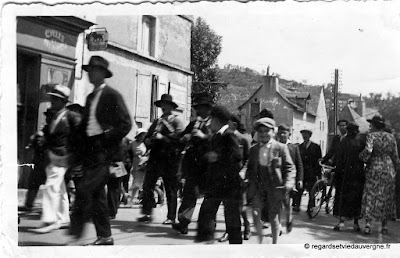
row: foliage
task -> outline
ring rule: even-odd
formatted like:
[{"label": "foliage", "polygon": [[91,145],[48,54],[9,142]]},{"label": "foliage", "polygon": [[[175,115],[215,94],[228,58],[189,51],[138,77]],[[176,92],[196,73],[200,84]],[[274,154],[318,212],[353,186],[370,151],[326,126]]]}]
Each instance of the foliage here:
[{"label": "foliage", "polygon": [[382,116],[386,119],[387,123],[391,125],[391,127],[395,132],[400,133],[400,96],[396,96],[390,93],[386,94],[386,96],[380,93],[370,93],[368,97],[365,96],[366,106],[371,106],[377,109]]},{"label": "foliage", "polygon": [[222,36],[217,35],[201,17],[198,17],[192,27],[191,36],[191,69],[194,74],[193,77],[192,93],[207,92],[214,100],[218,99],[218,93],[221,87],[226,87],[225,83],[219,83],[219,75],[218,73],[219,69],[217,64],[217,59],[222,49],[221,43],[222,41]]}]

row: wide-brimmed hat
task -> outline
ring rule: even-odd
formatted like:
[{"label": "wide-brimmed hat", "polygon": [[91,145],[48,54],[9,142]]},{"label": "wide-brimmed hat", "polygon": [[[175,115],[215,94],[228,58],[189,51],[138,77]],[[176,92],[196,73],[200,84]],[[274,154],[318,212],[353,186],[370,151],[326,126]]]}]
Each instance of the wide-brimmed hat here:
[{"label": "wide-brimmed hat", "polygon": [[64,101],[68,101],[70,94],[71,90],[66,86],[58,84],[59,85],[55,85],[51,92],[47,93],[47,95],[54,96],[63,99]]},{"label": "wide-brimmed hat", "polygon": [[255,126],[254,124],[255,129],[258,129],[259,125],[260,127],[261,125],[271,129],[274,129],[276,124],[275,125],[275,121],[271,118],[267,117],[263,117],[265,118],[261,118],[256,121]]},{"label": "wide-brimmed hat", "polygon": [[146,134],[148,131],[147,130],[143,128],[139,128],[136,132],[136,134],[135,138],[136,138],[142,134]]},{"label": "wide-brimmed hat", "polygon": [[300,133],[307,133],[311,135],[312,135],[312,131],[309,129],[304,129],[300,130]]},{"label": "wide-brimmed hat", "polygon": [[205,106],[209,107],[210,109],[213,105],[213,103],[209,98],[205,97],[197,97],[199,98],[195,98],[192,105],[194,107],[192,108],[197,108],[197,107],[202,105]]},{"label": "wide-brimmed hat", "polygon": [[109,63],[107,60],[100,56],[92,56],[89,61],[89,64],[85,65],[82,65],[82,69],[89,72],[90,68],[99,68],[105,71],[106,72],[105,77],[105,78],[109,78],[112,77],[112,72],[108,69]]},{"label": "wide-brimmed hat", "polygon": [[178,105],[174,102],[173,101],[172,96],[169,94],[163,94],[161,97],[161,99],[154,102],[154,103],[157,107],[161,107],[159,106],[163,103],[166,103],[171,105],[175,108],[174,109],[178,107]]},{"label": "wide-brimmed hat", "polygon": [[370,123],[380,124],[385,125],[385,120],[382,116],[378,115],[375,115],[372,119],[368,119],[366,120]]}]

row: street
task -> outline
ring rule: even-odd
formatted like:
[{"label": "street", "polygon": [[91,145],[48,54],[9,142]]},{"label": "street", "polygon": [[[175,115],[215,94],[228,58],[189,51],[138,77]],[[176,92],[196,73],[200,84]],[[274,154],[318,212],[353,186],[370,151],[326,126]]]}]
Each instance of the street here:
[{"label": "street", "polygon": [[[307,196],[303,196],[301,212],[294,214],[294,227],[291,233],[287,234],[285,226],[285,221],[283,221],[283,233],[277,242],[280,244],[343,244],[366,243],[374,244],[383,243],[400,243],[400,220],[388,222],[389,230],[388,235],[383,235],[379,233],[379,223],[372,223],[372,235],[364,235],[363,231],[364,225],[364,221],[360,221],[361,232],[353,232],[352,225],[352,221],[346,221],[346,227],[342,232],[338,232],[331,230],[339,222],[330,214],[326,214],[324,210],[321,210],[318,216],[312,220],[307,217],[305,204],[307,203]],[[194,214],[193,222],[189,226],[189,233],[186,235],[182,235],[172,229],[170,225],[163,225],[162,222],[166,219],[167,209],[166,204],[157,206],[153,212],[153,222],[144,224],[137,222],[137,218],[141,216],[141,209],[140,205],[135,205],[130,208],[121,206],[115,219],[111,221],[112,232],[115,244],[116,245],[204,245],[201,243],[194,243],[194,239],[196,232],[198,211],[199,211],[202,199],[199,199]],[[34,212],[27,214],[20,213],[21,221],[18,227],[18,242],[19,246],[62,246],[67,244],[71,239],[66,235],[67,229],[60,229],[47,234],[37,234],[29,231],[33,228],[40,226],[40,212]],[[93,242],[96,238],[95,230],[92,223],[88,223],[83,238],[75,245],[81,245]],[[223,208],[222,204],[217,215],[216,239],[223,235],[225,229]],[[248,240],[243,242],[243,244],[257,244],[257,240],[254,227],[252,225],[252,237]],[[263,244],[271,243],[270,229],[264,229],[265,238],[264,236]],[[19,205],[23,204],[23,192],[19,196]],[[215,245],[228,245],[228,242],[222,243],[215,241]],[[248,209],[249,220],[252,223],[251,211]],[[37,204],[40,205],[40,197]],[[36,211],[40,211],[39,207]]]}]

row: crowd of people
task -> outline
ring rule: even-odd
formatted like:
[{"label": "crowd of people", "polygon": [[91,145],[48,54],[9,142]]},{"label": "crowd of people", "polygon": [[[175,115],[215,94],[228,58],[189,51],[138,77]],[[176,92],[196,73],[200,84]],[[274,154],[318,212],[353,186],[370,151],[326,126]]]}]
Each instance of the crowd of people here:
[{"label": "crowd of people", "polygon": [[[299,212],[304,189],[309,192],[320,176],[320,163],[331,163],[335,168],[334,184],[336,191],[333,214],[340,220],[333,230],[340,231],[344,229],[346,220],[352,219],[354,231],[360,231],[359,219],[366,219],[364,234],[371,234],[371,221],[381,221],[381,234],[388,234],[388,221],[397,218],[395,192],[399,190],[399,177],[397,173],[400,164],[396,142],[392,134],[386,130],[386,123],[382,117],[376,116],[371,119],[369,132],[365,135],[359,133],[357,124],[342,120],[337,123],[340,134],[334,137],[328,153],[323,158],[320,146],[310,140],[313,132],[309,129],[300,130],[304,141],[300,145],[290,142],[292,128],[285,124],[276,125],[273,114],[267,110],[261,111],[255,123],[250,139],[244,137],[245,129],[239,118],[223,106],[215,105],[206,93],[195,94],[192,105],[197,117],[185,127],[180,118],[172,112],[177,106],[170,94],[164,94],[154,104],[162,110],[162,116],[154,121],[148,129],[139,128],[132,142],[126,137],[132,127],[132,120],[121,95],[104,81],[113,75],[108,66],[108,61],[99,56],[94,56],[83,67],[95,89],[87,98],[85,108],[76,104],[68,105],[70,90],[67,86],[58,85],[48,94],[51,99],[51,107],[46,113],[46,126],[32,138],[35,151],[35,168],[31,176],[26,200],[25,209],[31,209],[40,184],[44,184],[42,219],[43,225],[33,231],[37,233],[47,233],[60,228],[69,228],[68,233],[74,241],[81,239],[85,224],[91,220],[95,225],[97,240],[90,245],[113,245],[114,241],[111,234],[110,221],[115,218],[120,205],[142,205],[142,215],[137,222],[146,223],[153,221],[152,212],[158,203],[163,203],[165,194],[168,212],[163,224],[169,225],[181,234],[187,234],[198,199],[203,198],[198,216],[195,242],[211,243],[215,240],[216,214],[222,202],[224,209],[226,231],[218,241],[227,241],[231,244],[240,244],[251,237],[250,223],[247,217],[246,207],[251,209],[258,242],[262,244],[264,223],[269,221],[272,234],[272,242],[276,244],[282,232],[281,221],[285,221],[288,234],[293,230],[293,212]],[[70,194],[67,187],[72,180],[75,194]],[[309,202],[306,212],[310,212],[313,204]],[[178,209],[178,193],[182,199]]]}]

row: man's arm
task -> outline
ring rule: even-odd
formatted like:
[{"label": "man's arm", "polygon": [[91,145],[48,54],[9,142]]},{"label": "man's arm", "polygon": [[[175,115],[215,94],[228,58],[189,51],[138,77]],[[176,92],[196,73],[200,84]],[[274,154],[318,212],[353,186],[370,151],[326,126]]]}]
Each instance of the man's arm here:
[{"label": "man's arm", "polygon": [[294,164],[290,155],[287,145],[281,145],[280,155],[282,160],[281,170],[282,172],[282,176],[286,176],[283,179],[286,190],[289,191],[294,188],[295,184],[296,170],[296,168]]},{"label": "man's arm", "polygon": [[[294,145],[293,144],[295,156],[295,160],[294,160],[296,168],[296,182],[298,185],[296,186],[300,189],[302,188],[304,177],[304,171],[303,164],[298,146]],[[302,183],[299,183],[300,182]]]},{"label": "man's arm", "polygon": [[114,116],[111,121],[113,123],[111,127],[104,130],[104,135],[106,139],[111,140],[119,141],[128,134],[131,129],[132,125],[131,118],[127,109],[124,101],[121,95],[116,91],[108,96],[106,96],[110,99],[111,107],[109,108],[113,108],[113,112]]}]

